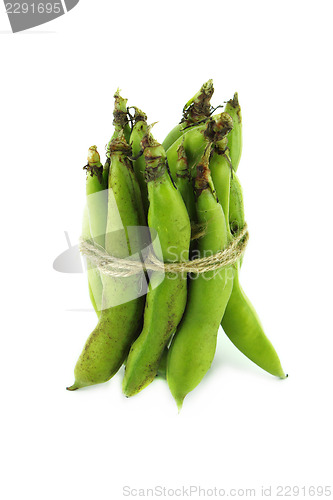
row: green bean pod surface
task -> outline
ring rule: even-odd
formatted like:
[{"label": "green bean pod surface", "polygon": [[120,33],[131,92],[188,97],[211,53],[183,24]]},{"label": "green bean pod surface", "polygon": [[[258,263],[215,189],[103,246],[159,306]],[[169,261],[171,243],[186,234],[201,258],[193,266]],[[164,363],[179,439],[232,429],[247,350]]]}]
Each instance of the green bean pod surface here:
[{"label": "green bean pod surface", "polygon": [[230,180],[230,185],[229,208],[229,222],[230,230],[233,235],[237,234],[240,230],[244,228],[245,222],[244,205],[242,188],[239,180],[237,175],[234,172]]},{"label": "green bean pod surface", "polygon": [[211,175],[218,199],[222,207],[227,225],[227,230],[230,241],[232,238],[229,227],[229,216],[230,194],[231,177],[233,176],[230,159],[226,147],[229,137],[228,136],[214,146],[213,153],[212,153],[209,166],[211,171]]},{"label": "green bean pod surface", "polygon": [[96,146],[90,146],[88,153],[88,164],[83,168],[87,170],[86,185],[86,198],[87,202],[90,232],[91,236],[96,243],[103,247],[104,247],[107,215],[107,181],[103,172],[103,167],[100,161],[100,157]]},{"label": "green bean pod surface", "polygon": [[[102,291],[103,289],[101,277],[98,271],[88,258],[86,259],[87,269],[87,273],[89,294],[91,302],[96,313],[99,318],[100,312],[102,300]],[[90,240],[91,236],[89,222],[88,207],[89,206],[85,205],[83,216],[82,229],[81,236],[83,240]]]},{"label": "green bean pod surface", "polygon": [[242,150],[242,120],[241,109],[239,103],[238,97],[238,93],[236,92],[233,98],[228,101],[225,107],[225,111],[230,115],[233,121],[233,128],[228,137],[228,145],[231,162],[234,171],[237,171],[241,156]]},{"label": "green bean pod surface", "polygon": [[175,168],[175,176],[174,181],[184,201],[191,223],[194,223],[196,219],[196,212],[195,205],[194,192],[192,186],[192,178],[189,171],[187,158],[185,149],[182,141],[177,150],[178,157]]},{"label": "green bean pod surface", "polygon": [[158,368],[157,375],[158,376],[162,378],[166,379],[166,371],[167,361],[168,351],[168,347],[165,347],[161,358],[159,364]]},{"label": "green bean pod surface", "polygon": [[[150,280],[150,288],[147,295],[144,316],[143,330],[132,346],[127,360],[123,384],[123,391],[126,396],[132,396],[136,394],[152,382],[156,375],[162,355],[170,339],[182,316],[186,304],[187,290],[187,276],[182,273],[165,273],[164,277],[157,271],[152,273]],[[158,238],[154,239],[152,244],[157,257],[164,262],[188,261],[191,230],[186,207],[180,194],[173,184],[166,167],[166,159],[164,149],[149,133],[142,141],[146,164],[146,177],[148,185],[149,206],[148,217],[148,225],[156,231]]]},{"label": "green bean pod surface", "polygon": [[[107,168],[102,166],[99,153],[96,146],[90,146],[88,153],[88,164],[83,168],[87,171],[86,182],[86,199],[87,201],[83,219],[82,237],[85,239],[93,239],[93,241],[103,247],[105,243],[105,235],[107,219],[107,188],[108,184],[107,175]],[[92,304],[98,316],[101,309],[102,291],[102,282],[97,269],[92,266],[87,258],[87,268],[90,298],[93,296]]]},{"label": "green bean pod surface", "polygon": [[141,194],[145,215],[147,218],[149,204],[148,197],[148,193],[147,184],[145,178],[145,160],[141,150],[141,142],[143,138],[147,132],[147,118],[145,114],[139,109],[135,107],[134,124],[131,134],[130,139],[130,144],[132,148],[132,155],[134,159],[133,164],[134,169],[140,188]]},{"label": "green bean pod surface", "polygon": [[[202,274],[193,275],[189,282],[189,291],[187,304],[183,318],[173,338],[169,351],[167,362],[167,382],[180,411],[186,395],[198,385],[211,366],[215,353],[219,326],[232,290],[233,280],[233,273],[231,268],[227,267],[216,271],[208,271]],[[196,204],[198,222],[205,226],[205,234],[198,241],[199,256],[203,257],[217,253],[225,248],[228,243],[228,236],[225,218],[221,205],[219,204],[213,191],[209,168],[209,160],[210,148],[207,148],[204,156],[197,166],[197,175],[195,181],[195,188],[197,197]]]}]

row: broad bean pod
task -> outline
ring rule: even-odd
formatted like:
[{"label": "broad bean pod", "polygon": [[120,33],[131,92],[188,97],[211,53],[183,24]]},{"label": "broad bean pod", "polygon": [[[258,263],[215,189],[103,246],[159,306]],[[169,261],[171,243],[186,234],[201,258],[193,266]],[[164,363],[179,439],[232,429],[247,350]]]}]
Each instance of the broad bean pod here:
[{"label": "broad bean pod", "polygon": [[134,171],[140,187],[141,194],[145,215],[147,217],[149,203],[148,198],[148,193],[147,184],[145,178],[145,160],[142,154],[141,146],[141,142],[143,138],[147,132],[147,118],[144,112],[142,112],[139,108],[135,107],[134,121],[134,125],[131,133],[130,140],[130,144],[132,148],[132,155],[134,159],[133,162]]},{"label": "broad bean pod", "polygon": [[[88,164],[83,168],[87,171],[86,182],[86,208],[83,219],[82,237],[85,239],[93,239],[94,242],[104,248],[105,240],[105,235],[107,219],[107,193],[108,181],[107,177],[108,171],[107,164],[103,169],[98,151],[96,146],[90,146],[88,153]],[[91,265],[87,259],[87,269],[89,288],[89,293],[95,298],[92,302],[94,308],[98,316],[101,309],[102,291],[102,283],[98,270]]]},{"label": "broad bean pod", "polygon": [[[74,371],[75,383],[68,390],[74,390],[90,385],[106,382],[116,373],[124,361],[130,348],[131,344],[141,330],[144,301],[142,294],[145,278],[143,274],[126,277],[117,277],[102,275],[103,288],[102,309],[97,326],[89,337],[78,360]],[[122,134],[110,143],[110,159],[108,209],[107,224],[105,238],[105,249],[109,254],[119,258],[124,258],[138,253],[145,246],[140,228],[144,223],[144,214],[142,204],[140,205],[138,196],[139,188],[132,166],[128,157],[130,149]],[[127,227],[132,227],[130,240],[128,236]]]},{"label": "broad bean pod", "polygon": [[234,171],[237,171],[241,156],[242,150],[242,120],[241,109],[239,103],[238,97],[238,93],[236,92],[233,98],[228,101],[225,107],[225,111],[230,115],[233,121],[233,128],[228,137],[228,146],[231,163]]},{"label": "broad bean pod", "polygon": [[[103,287],[101,277],[99,272],[87,257],[87,273],[89,294],[91,302],[96,313],[99,318],[100,314],[100,311],[102,299],[102,293]],[[81,235],[84,240],[90,240],[91,238],[89,223],[88,207],[89,206],[85,205],[83,216],[82,229]]]},{"label": "broad bean pod", "polygon": [[114,131],[112,136],[106,148],[106,153],[108,158],[110,158],[110,145],[112,141],[118,137],[119,133],[123,133],[125,137],[126,142],[129,143],[131,133],[131,129],[129,123],[127,105],[128,100],[120,96],[120,91],[118,88],[114,95],[114,102],[113,119]]},{"label": "broad bean pod", "polygon": [[[214,271],[209,271],[192,277],[189,281],[189,288],[188,299],[184,315],[171,343],[167,360],[167,382],[175,400],[180,410],[185,396],[198,385],[210,367],[215,354],[218,330],[232,289],[233,279],[232,268],[228,267]],[[207,148],[202,159],[197,166],[197,175],[195,181],[197,220],[205,226],[205,234],[198,241],[199,256],[202,257],[220,252],[228,243],[228,236],[226,223],[223,211],[215,196],[210,175],[209,166],[210,148]]]},{"label": "broad bean pod", "polygon": [[[144,316],[143,330],[132,346],[127,360],[123,382],[123,392],[128,397],[136,394],[152,382],[156,375],[162,355],[183,314],[186,303],[187,291],[187,276],[182,273],[165,273],[163,281],[159,272],[153,272],[150,279],[150,288],[147,295]],[[142,142],[146,165],[146,177],[148,185],[149,208],[148,215],[148,225],[157,232],[159,245],[153,240],[154,249],[158,258],[166,262],[184,261],[188,260],[191,229],[186,207],[180,194],[173,184],[166,167],[166,157],[163,147],[155,141],[149,131]]]}]

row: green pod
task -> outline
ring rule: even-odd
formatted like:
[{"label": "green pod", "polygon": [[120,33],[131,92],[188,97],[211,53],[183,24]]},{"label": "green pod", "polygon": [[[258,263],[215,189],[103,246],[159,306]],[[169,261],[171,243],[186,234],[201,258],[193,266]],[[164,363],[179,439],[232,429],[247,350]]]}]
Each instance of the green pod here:
[{"label": "green pod", "polygon": [[130,140],[130,144],[132,148],[132,155],[134,159],[133,164],[134,169],[140,188],[141,194],[145,215],[147,217],[149,203],[148,200],[148,193],[147,184],[145,178],[145,161],[144,157],[141,153],[141,142],[143,138],[147,132],[147,119],[146,115],[142,111],[137,108],[133,108],[135,109],[134,121],[134,125],[131,133]]},{"label": "green pod", "polygon": [[[127,360],[123,384],[123,391],[126,396],[132,396],[136,394],[152,382],[156,375],[164,350],[167,346],[171,337],[181,318],[186,304],[187,290],[187,277],[181,273],[165,273],[164,278],[160,272],[153,272],[150,281],[150,288],[146,298],[143,329],[141,333],[132,346]],[[148,216],[148,225],[156,231],[158,238],[153,240],[154,251],[158,258],[164,262],[187,261],[189,253],[190,235],[190,223],[185,205],[179,192],[173,184],[166,168],[165,153],[161,145],[156,142],[149,133],[142,142],[146,164],[146,177],[148,184],[149,207]]]},{"label": "green pod", "polygon": [[187,132],[198,126],[199,125],[187,126],[183,123],[180,122],[180,123],[175,126],[168,134],[164,140],[162,144],[166,152],[177,140],[177,139]]},{"label": "green pod", "polygon": [[[165,347],[165,348],[161,357],[158,368],[156,376],[162,378],[166,379],[166,367],[167,363],[168,347]],[[124,366],[126,366],[127,359],[125,359],[124,362]]]},{"label": "green pod", "polygon": [[91,236],[96,243],[103,247],[105,243],[105,236],[107,216],[107,181],[105,177],[103,167],[100,161],[100,157],[96,146],[90,146],[88,153],[88,164],[84,167],[87,171],[86,186],[86,197],[88,209],[90,232]]},{"label": "green pod", "polygon": [[239,280],[239,269],[240,265],[238,262],[235,274],[233,289],[221,323],[224,331],[235,346],[246,356],[260,367],[269,373],[278,377],[282,378],[286,377],[285,373],[282,368],[279,358],[273,346],[265,334],[258,316],[254,308],[242,289]]},{"label": "green pod", "polygon": [[[145,277],[143,273],[121,278],[102,274],[103,289],[102,308],[98,323],[88,339],[74,369],[75,383],[67,389],[72,390],[87,386],[105,382],[111,378],[118,370],[126,358],[131,344],[141,330],[144,299],[142,292],[145,282]],[[133,254],[136,258],[141,249],[146,245],[139,227],[144,224],[143,206],[138,203],[137,193],[139,188],[130,160],[126,156],[131,153],[124,137],[121,135],[111,143],[110,151],[111,161],[109,175],[109,187],[107,228],[105,238],[105,249],[110,255],[120,258],[127,258]]]},{"label": "green pod", "polygon": [[[194,192],[192,186],[192,181],[188,167],[188,164],[185,150],[182,143],[177,149],[178,157],[176,165],[176,175],[174,180],[177,188],[181,195],[185,204],[191,224],[192,229],[196,227],[196,213],[194,196]],[[160,362],[160,366],[157,373],[166,378],[166,358],[168,349],[166,347]],[[190,259],[194,250],[195,242],[191,240],[189,255]]]},{"label": "green pod", "polygon": [[244,227],[245,223],[244,205],[243,198],[242,188],[237,176],[234,172],[230,181],[230,186],[229,209],[229,223],[231,234],[234,235],[238,233]]},{"label": "green pod", "polygon": [[[93,241],[103,247],[105,243],[105,235],[107,219],[107,190],[108,184],[107,175],[108,171],[107,164],[103,169],[98,151],[96,146],[91,146],[88,152],[88,164],[83,168],[87,171],[86,184],[86,198],[87,202],[83,220],[82,237],[85,239],[93,239]],[[92,266],[87,258],[87,269],[89,288],[90,299],[98,316],[101,309],[102,293],[102,282],[98,270]]]},{"label": "green pod", "polygon": [[108,180],[109,174],[110,160],[111,159],[107,158],[103,168],[102,178],[103,176],[103,182],[105,186],[105,189],[108,189]]},{"label": "green pod", "polygon": [[[167,379],[171,392],[177,403],[179,409],[181,409],[185,396],[197,386],[209,369],[215,354],[218,330],[225,308],[230,296],[233,282],[233,273],[231,268],[225,268],[215,271],[208,271],[204,273],[192,276],[189,283],[189,289],[187,305],[183,318],[173,338],[169,351],[167,363]],[[204,157],[197,167],[197,176],[195,182],[195,188],[197,196],[196,205],[198,222],[205,226],[205,233],[198,241],[199,258],[218,253],[225,248],[228,243],[228,237],[226,223],[223,211],[214,194],[208,166],[209,158],[209,148],[207,148]]]},{"label": "green pod", "polygon": [[[98,271],[88,258],[86,260],[87,270],[88,286],[90,299],[94,309],[99,318],[100,313],[100,309],[102,300],[102,291],[103,289],[101,277]],[[90,240],[91,236],[89,222],[88,207],[89,206],[85,205],[83,217],[82,230],[81,236],[83,240]]]},{"label": "green pod", "polygon": [[234,171],[237,171],[238,166],[240,161],[242,150],[242,119],[241,110],[238,99],[238,93],[236,92],[233,98],[228,101],[225,107],[225,111],[230,115],[233,121],[233,128],[228,137],[228,145],[229,153],[232,165]]},{"label": "green pod", "polygon": [[[176,166],[176,176],[174,180],[177,188],[181,195],[185,204],[192,227],[195,225],[196,218],[196,214],[194,196],[194,192],[192,188],[192,180],[189,173],[186,153],[182,143],[178,148],[177,152],[178,154],[178,158]],[[166,347],[163,353],[158,370],[158,374],[164,378],[166,378],[166,363],[168,348]],[[189,258],[191,258],[194,245],[192,240],[190,246]]]},{"label": "green pod", "polygon": [[[242,262],[242,260],[235,265],[234,282],[233,289],[221,323],[223,329],[226,334],[234,345],[246,356],[260,367],[273,375],[282,378],[286,377],[281,365],[279,358],[273,346],[265,334],[259,318],[253,306],[243,290],[239,282],[239,273]],[[234,174],[231,180],[230,192],[229,221],[231,233],[234,235],[244,227],[245,222],[242,189],[237,176]]]},{"label": "green pod", "polygon": [[126,142],[129,143],[131,133],[131,129],[129,123],[127,105],[127,100],[120,96],[119,90],[118,88],[114,95],[114,103],[113,118],[114,132],[108,144],[106,149],[107,153],[107,157],[110,158],[110,152],[109,150],[111,142],[118,137],[119,133],[123,133],[125,137]]},{"label": "green pod", "polygon": [[[233,174],[230,180],[229,210],[229,230],[232,237],[236,235],[240,230],[244,228],[245,222],[244,204],[243,197],[242,188],[237,175],[233,171]],[[240,267],[242,266],[244,255],[242,255],[240,259],[239,266]]]},{"label": "green pod", "polygon": [[183,140],[177,149],[178,156],[175,168],[175,176],[174,180],[175,184],[181,195],[185,204],[191,223],[194,223],[196,219],[196,212],[195,207],[194,192],[192,186],[192,180],[188,166],[188,163],[186,153],[184,146],[184,141]]},{"label": "green pod", "polygon": [[231,234],[229,228],[229,216],[230,194],[230,189],[232,173],[230,161],[226,147],[228,140],[227,136],[226,138],[215,145],[209,164],[214,187],[219,201],[222,207],[227,224],[227,228],[229,239],[231,239]]},{"label": "green pod", "polygon": [[181,122],[172,129],[163,141],[162,145],[166,152],[172,144],[190,127],[194,126],[206,120],[210,117],[211,111],[210,101],[214,91],[213,82],[211,79],[204,83],[200,89],[185,105],[183,109],[183,114]]},{"label": "green pod", "polygon": [[166,373],[167,361],[168,351],[168,347],[165,347],[158,367],[157,376],[166,379]]}]

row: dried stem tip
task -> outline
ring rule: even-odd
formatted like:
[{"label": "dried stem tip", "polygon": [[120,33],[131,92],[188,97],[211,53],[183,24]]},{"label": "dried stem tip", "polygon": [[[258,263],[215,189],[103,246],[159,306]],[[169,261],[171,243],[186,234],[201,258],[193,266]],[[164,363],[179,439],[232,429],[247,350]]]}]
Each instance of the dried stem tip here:
[{"label": "dried stem tip", "polygon": [[97,146],[95,145],[93,146],[91,146],[88,151],[88,159],[87,157],[88,165],[91,167],[99,166],[100,164],[100,156],[97,150]]},{"label": "dried stem tip", "polygon": [[235,92],[233,98],[228,101],[228,103],[231,107],[235,108],[235,109],[240,107],[239,105],[238,94],[239,93]]},{"label": "dried stem tip", "polygon": [[88,163],[82,168],[85,170],[92,176],[90,177],[97,176],[98,179],[101,184],[102,182],[102,177],[103,167],[100,161],[100,156],[97,150],[97,146],[95,145],[90,147],[88,151],[88,155],[87,159]]},{"label": "dried stem tip", "polygon": [[145,169],[145,173],[146,181],[148,182],[156,179],[164,174],[166,167],[166,154],[164,149],[162,145],[152,136],[151,131],[152,125],[150,125],[147,132],[141,141],[141,147],[143,151],[146,166]]},{"label": "dried stem tip", "polygon": [[190,174],[188,166],[188,161],[186,153],[184,146],[184,137],[183,140],[177,149],[177,154],[178,156],[176,164],[176,176],[179,178],[189,178]]},{"label": "dried stem tip", "polygon": [[141,145],[142,149],[145,149],[147,147],[159,147],[159,146],[163,149],[161,145],[153,136],[151,132],[152,127],[158,122],[154,122],[148,126],[146,134],[144,136],[141,141]]},{"label": "dried stem tip", "polygon": [[139,121],[143,121],[146,122],[147,120],[147,116],[143,111],[138,108],[134,106],[133,106],[129,109],[134,109],[134,115],[133,119],[135,124],[139,122]]},{"label": "dried stem tip", "polygon": [[181,123],[186,123],[186,125],[190,125],[194,123],[198,122],[210,116],[211,110],[211,106],[210,101],[214,91],[213,83],[212,78],[202,85],[201,89],[186,103],[183,109],[183,117]]},{"label": "dried stem tip", "polygon": [[209,161],[212,147],[212,143],[209,143],[205,149],[204,153],[202,157],[196,167],[196,175],[194,184],[196,195],[199,196],[201,192],[209,188],[214,192],[214,189],[212,183],[211,174],[209,166]]},{"label": "dried stem tip", "polygon": [[109,153],[116,152],[121,152],[125,154],[127,156],[131,156],[132,152],[132,150],[131,146],[127,143],[123,130],[121,130],[118,135],[117,137],[113,138],[110,142],[108,146],[108,151]]},{"label": "dried stem tip", "polygon": [[226,109],[227,109],[229,105],[229,109],[232,108],[236,111],[239,123],[243,122],[242,121],[241,110],[240,104],[239,106],[238,94],[239,93],[235,92],[233,98],[228,101],[227,104]]},{"label": "dried stem tip", "polygon": [[215,143],[222,140],[233,128],[233,121],[231,117],[228,113],[224,112],[218,116],[217,120],[211,119],[207,122],[206,128],[204,132],[205,137],[210,141]]},{"label": "dried stem tip", "polygon": [[120,91],[118,88],[114,95],[115,103],[114,101],[113,122],[114,127],[115,126],[116,130],[121,130],[128,123],[127,108],[127,99],[122,98],[119,93]]}]

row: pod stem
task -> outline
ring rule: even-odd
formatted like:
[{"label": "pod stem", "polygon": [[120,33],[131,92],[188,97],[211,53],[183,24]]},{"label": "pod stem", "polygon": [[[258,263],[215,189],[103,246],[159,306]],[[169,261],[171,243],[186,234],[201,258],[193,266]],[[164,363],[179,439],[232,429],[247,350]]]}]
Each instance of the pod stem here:
[{"label": "pod stem", "polygon": [[231,174],[231,178],[233,178],[233,173],[234,171],[229,153],[228,142],[228,138],[226,135],[224,138],[218,141],[214,144],[214,151],[219,155],[223,156],[226,160],[229,166]]},{"label": "pod stem", "polygon": [[66,390],[70,391],[74,391],[80,388],[78,384],[77,386],[75,382],[72,386],[66,387]]},{"label": "pod stem", "polygon": [[131,115],[134,123],[134,125],[139,122],[142,121],[146,122],[147,120],[147,115],[141,110],[137,107],[136,106],[132,106],[126,109],[129,114],[129,109],[134,109],[134,116]]},{"label": "pod stem", "polygon": [[199,122],[209,117],[211,113],[212,108],[210,102],[212,96],[214,92],[213,80],[211,79],[204,83],[200,89],[185,105],[183,109],[183,115],[182,119],[180,123],[184,123],[185,127]]},{"label": "pod stem", "polygon": [[219,115],[219,116],[216,120],[212,119],[207,121],[207,125],[204,131],[204,134],[208,141],[215,143],[222,140],[233,128],[233,121],[231,117],[228,113],[224,112]]},{"label": "pod stem", "polygon": [[209,161],[211,153],[212,147],[212,143],[208,143],[206,147],[202,157],[198,163],[196,167],[196,171],[197,171],[194,183],[194,187],[196,196],[199,197],[202,192],[209,188],[216,199],[216,194],[211,175],[211,172],[209,166]]},{"label": "pod stem", "polygon": [[121,130],[118,135],[118,136],[113,138],[108,145],[108,151],[111,155],[112,152],[119,152],[124,153],[125,156],[131,156],[132,152],[132,148],[128,143],[126,140],[123,130]]},{"label": "pod stem", "polygon": [[239,103],[238,94],[239,93],[235,92],[233,98],[228,101],[227,100],[227,105],[228,105],[235,110],[238,116],[239,122],[240,124],[242,121],[241,112],[241,108]]},{"label": "pod stem", "polygon": [[185,397],[181,397],[183,398],[177,398],[175,399],[176,401],[177,406],[178,410],[178,415],[182,409],[183,405],[183,404]]},{"label": "pod stem", "polygon": [[179,179],[180,178],[190,179],[190,174],[186,152],[184,146],[184,137],[183,135],[183,139],[180,145],[178,146],[177,151],[178,158],[176,164],[176,175]]},{"label": "pod stem", "polygon": [[114,103],[113,120],[113,124],[115,128],[116,131],[119,132],[128,124],[127,103],[127,99],[122,98],[120,95],[120,89],[118,88],[114,95],[115,102]]},{"label": "pod stem", "polygon": [[147,132],[141,141],[141,147],[143,151],[146,166],[145,169],[145,178],[147,182],[153,181],[162,176],[163,176],[167,168],[166,163],[166,154],[162,145],[155,139],[151,133],[152,124],[148,128]]},{"label": "pod stem", "polygon": [[103,170],[103,166],[100,161],[100,156],[97,150],[97,146],[96,145],[89,147],[87,161],[88,161],[87,165],[86,165],[82,168],[87,171],[87,173],[91,175],[91,177],[96,176],[97,176],[99,182],[102,184],[103,176],[102,178]]}]

